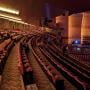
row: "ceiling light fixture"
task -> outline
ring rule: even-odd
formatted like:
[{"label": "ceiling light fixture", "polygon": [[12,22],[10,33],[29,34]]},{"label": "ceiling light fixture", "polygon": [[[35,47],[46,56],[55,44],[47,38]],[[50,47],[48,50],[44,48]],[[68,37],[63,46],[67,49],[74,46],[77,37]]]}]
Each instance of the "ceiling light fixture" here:
[{"label": "ceiling light fixture", "polygon": [[16,20],[23,20],[20,18],[16,17],[4,14],[0,14],[1,17],[3,17]]},{"label": "ceiling light fixture", "polygon": [[26,23],[20,20],[11,19],[9,18],[0,16],[0,18],[10,21],[22,24],[27,25],[29,24],[27,23]]},{"label": "ceiling light fixture", "polygon": [[17,10],[7,8],[3,7],[0,7],[0,11],[7,12],[13,14],[19,15],[19,11]]}]

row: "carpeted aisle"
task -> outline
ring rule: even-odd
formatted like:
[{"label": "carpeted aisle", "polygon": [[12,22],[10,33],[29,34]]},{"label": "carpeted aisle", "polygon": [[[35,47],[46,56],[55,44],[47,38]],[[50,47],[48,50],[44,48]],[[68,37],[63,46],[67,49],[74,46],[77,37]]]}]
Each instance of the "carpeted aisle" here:
[{"label": "carpeted aisle", "polygon": [[24,88],[23,81],[18,69],[17,65],[18,65],[16,53],[17,53],[16,49],[18,46],[18,45],[17,43],[13,49],[12,49],[10,54],[7,60],[4,70],[2,77],[1,86],[0,90],[24,90]]},{"label": "carpeted aisle", "polygon": [[55,88],[54,87],[48,79],[44,72],[42,70],[37,61],[33,55],[34,54],[30,53],[29,54],[30,58],[29,56],[30,63],[32,67],[34,75],[35,83],[37,84],[38,90],[55,90]]}]

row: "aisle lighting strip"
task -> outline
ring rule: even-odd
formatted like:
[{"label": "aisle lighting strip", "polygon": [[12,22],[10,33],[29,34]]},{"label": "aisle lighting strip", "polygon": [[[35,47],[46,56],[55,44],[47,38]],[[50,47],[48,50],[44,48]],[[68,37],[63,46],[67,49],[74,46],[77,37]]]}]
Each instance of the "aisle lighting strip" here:
[{"label": "aisle lighting strip", "polygon": [[11,16],[3,14],[0,14],[0,16],[7,18],[18,20],[23,20],[20,18]]},{"label": "aisle lighting strip", "polygon": [[7,12],[13,14],[19,15],[19,11],[17,10],[15,10],[3,7],[0,7],[0,11]]}]

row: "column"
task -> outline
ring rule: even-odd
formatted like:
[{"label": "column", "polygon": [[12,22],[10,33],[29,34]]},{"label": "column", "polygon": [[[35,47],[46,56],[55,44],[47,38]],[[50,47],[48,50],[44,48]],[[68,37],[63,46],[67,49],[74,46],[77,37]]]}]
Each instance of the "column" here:
[{"label": "column", "polygon": [[88,12],[84,12],[83,15],[82,23],[81,36],[81,40],[82,42],[80,43],[85,44],[90,44],[90,11]]},{"label": "column", "polygon": [[69,29],[68,34],[68,43],[70,44],[75,40],[81,40],[81,31],[82,17],[82,13],[76,13],[78,14],[73,14],[69,16],[69,22],[68,31]]}]

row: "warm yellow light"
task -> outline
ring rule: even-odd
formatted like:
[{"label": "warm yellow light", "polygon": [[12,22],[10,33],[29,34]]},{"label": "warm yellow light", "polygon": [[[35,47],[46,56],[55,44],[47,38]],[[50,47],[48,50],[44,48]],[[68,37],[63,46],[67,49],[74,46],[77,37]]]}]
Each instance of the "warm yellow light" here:
[{"label": "warm yellow light", "polygon": [[9,12],[7,13],[17,14],[18,16],[19,12],[18,10],[15,10],[3,7],[0,7],[0,11]]},{"label": "warm yellow light", "polygon": [[3,14],[0,14],[1,17],[9,18],[10,19],[21,20],[21,18],[16,17]]},{"label": "warm yellow light", "polygon": [[10,21],[22,24],[26,25],[30,25],[29,24],[24,22],[20,20],[11,19],[9,18],[0,16],[0,18]]}]

